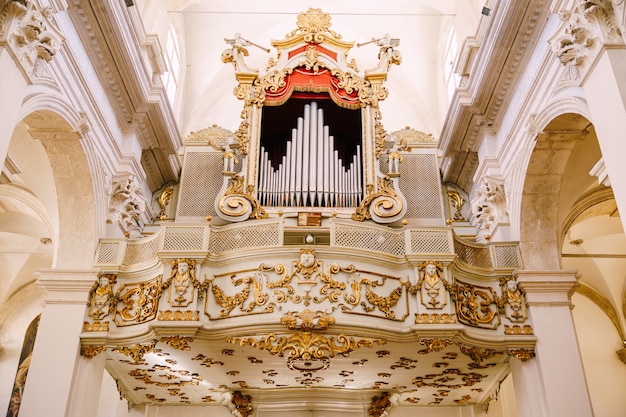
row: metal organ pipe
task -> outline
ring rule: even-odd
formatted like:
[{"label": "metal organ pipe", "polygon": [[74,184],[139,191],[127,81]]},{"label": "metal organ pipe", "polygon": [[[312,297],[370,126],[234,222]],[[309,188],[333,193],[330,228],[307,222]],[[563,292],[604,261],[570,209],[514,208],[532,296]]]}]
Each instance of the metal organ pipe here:
[{"label": "metal organ pipe", "polygon": [[282,157],[276,170],[272,165],[269,154],[265,147],[261,147],[258,182],[259,202],[264,205],[273,206],[353,207],[357,206],[363,197],[361,157],[361,145],[356,145],[356,154],[351,156],[351,160],[339,158],[339,151],[335,149],[334,137],[330,133],[329,126],[324,124],[324,110],[319,108],[316,102],[304,105],[304,116],[297,118],[296,127],[291,132],[291,139],[287,141],[285,153]]}]

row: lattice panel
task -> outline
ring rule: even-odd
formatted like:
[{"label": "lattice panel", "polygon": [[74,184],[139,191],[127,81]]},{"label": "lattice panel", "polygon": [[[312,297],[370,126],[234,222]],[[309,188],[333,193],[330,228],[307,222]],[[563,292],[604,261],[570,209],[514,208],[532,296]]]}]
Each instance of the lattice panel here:
[{"label": "lattice panel", "polygon": [[414,218],[443,219],[443,200],[439,172],[435,154],[403,154],[404,161],[400,165],[400,178],[399,182],[400,188],[406,199],[408,206],[406,216],[408,218]]},{"label": "lattice panel", "polygon": [[454,242],[455,251],[459,258],[459,260],[468,265],[484,268],[493,268],[492,258],[488,247],[479,248],[466,245],[456,240]]},{"label": "lattice panel", "polygon": [[253,223],[251,225],[240,227],[234,227],[230,229],[217,231],[211,231],[209,238],[209,251],[212,253],[221,253],[234,250],[249,248],[275,246],[281,245],[281,232],[280,223]]},{"label": "lattice panel", "polygon": [[445,231],[429,230],[410,230],[410,237],[411,251],[414,253],[452,253],[452,248],[450,243],[449,232]]},{"label": "lattice panel", "polygon": [[334,240],[335,246],[363,249],[385,253],[397,256],[403,256],[405,253],[405,240],[403,232],[396,232],[373,228],[360,227],[353,225],[336,224]]},{"label": "lattice panel", "polygon": [[196,217],[216,216],[214,202],[223,182],[221,154],[216,152],[188,152],[185,156],[184,166],[181,175],[181,183],[178,204],[177,217]]},{"label": "lattice panel", "polygon": [[130,265],[137,264],[148,261],[156,257],[158,249],[158,241],[156,234],[152,239],[138,243],[127,243],[126,250],[123,262],[124,265]]},{"label": "lattice panel", "polygon": [[521,258],[517,244],[510,244],[508,245],[497,245],[493,247],[495,254],[495,260],[497,268],[521,268],[522,266]]},{"label": "lattice panel", "polygon": [[204,250],[204,237],[206,228],[201,226],[195,227],[166,227],[165,229],[163,245],[163,250]]},{"label": "lattice panel", "polygon": [[98,248],[96,264],[118,264],[119,253],[122,242],[100,242]]}]

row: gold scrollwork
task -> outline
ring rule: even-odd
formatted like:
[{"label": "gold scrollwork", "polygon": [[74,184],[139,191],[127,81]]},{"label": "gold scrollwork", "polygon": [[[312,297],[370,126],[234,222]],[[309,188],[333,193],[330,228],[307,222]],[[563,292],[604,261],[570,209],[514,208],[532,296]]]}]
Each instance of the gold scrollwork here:
[{"label": "gold scrollwork", "polygon": [[452,314],[433,314],[424,313],[420,314],[416,314],[415,324],[456,324],[456,315]]},{"label": "gold scrollwork", "polygon": [[509,355],[523,362],[530,360],[530,359],[535,357],[535,350],[533,349],[522,348],[518,349],[509,349],[508,352]]},{"label": "gold scrollwork", "polygon": [[164,220],[167,218],[166,211],[167,206],[170,201],[174,191],[173,187],[168,187],[163,190],[157,199],[157,202],[159,205],[160,210],[157,216],[158,219]]},{"label": "gold scrollwork", "polygon": [[109,330],[109,323],[108,321],[104,322],[94,321],[93,323],[85,322],[84,321],[83,330],[85,332],[108,332]]},{"label": "gold scrollwork", "polygon": [[253,414],[254,408],[253,410],[251,395],[245,395],[238,391],[232,393],[231,403],[236,413],[232,413],[241,417],[248,417]]},{"label": "gold scrollwork", "polygon": [[241,217],[247,215],[251,219],[264,219],[269,217],[258,201],[253,195],[252,190],[249,189],[244,192],[243,185],[244,179],[240,176],[236,174],[231,176],[231,181],[223,196],[221,196],[218,203],[218,207],[221,212],[227,216],[232,217]]},{"label": "gold scrollwork", "polygon": [[[395,319],[395,312],[391,309],[396,306],[403,293],[404,283],[401,282],[399,286],[392,290],[389,296],[385,297],[377,294],[371,289],[385,284],[386,278],[382,276],[382,282],[374,281],[367,278],[361,278],[360,273],[352,273],[349,278],[350,287],[352,290],[352,294],[344,293],[344,301],[354,307],[360,303],[364,310],[369,313],[377,309],[385,314],[385,318]],[[365,286],[365,290],[366,299],[369,305],[365,302],[360,302],[361,298],[361,288]],[[346,307],[344,311],[348,308]]]},{"label": "gold scrollwork", "polygon": [[185,310],[187,311],[175,310],[176,311],[168,310],[163,311],[159,311],[158,318],[159,321],[199,321],[199,311]]},{"label": "gold scrollwork", "polygon": [[467,221],[463,215],[461,211],[465,203],[465,199],[460,195],[458,191],[454,190],[448,190],[447,193],[448,198],[454,209],[454,213],[452,216],[452,221]]},{"label": "gold scrollwork", "polygon": [[156,317],[159,299],[162,291],[162,286],[161,282],[162,274],[150,280],[133,284],[125,285],[119,289],[116,296],[116,300],[124,306],[116,311],[115,321],[118,326],[124,326],[143,323],[152,320]]},{"label": "gold scrollwork", "polygon": [[459,322],[470,326],[483,328],[496,329],[500,324],[500,318],[497,306],[497,297],[492,288],[477,286],[457,282],[452,285],[453,290],[451,291],[455,296],[456,312]]},{"label": "gold scrollwork", "polygon": [[[306,331],[319,330],[326,330],[331,325],[335,323],[335,318],[322,311],[318,311],[314,312],[309,309],[306,309],[301,312],[288,312],[285,316],[281,317],[281,323],[286,325],[291,330],[302,330]],[[315,323],[316,319],[318,323]]]},{"label": "gold scrollwork", "polygon": [[523,327],[519,325],[515,325],[511,326],[505,324],[504,327],[505,328],[504,333],[507,335],[532,335],[534,334],[532,326],[528,325],[524,325]]},{"label": "gold scrollwork", "polygon": [[433,352],[438,352],[442,350],[453,343],[451,339],[429,338],[427,339],[421,339],[419,344],[426,346],[426,348],[417,352],[420,354],[427,354]]},{"label": "gold scrollwork", "polygon": [[[252,312],[257,306],[263,306],[267,304],[269,298],[268,294],[263,291],[264,277],[260,272],[256,277],[248,276],[233,280],[234,287],[246,286],[240,291],[233,295],[227,295],[223,289],[215,283],[215,278],[204,283],[209,283],[216,302],[223,308],[220,312],[220,317],[228,317],[232,310],[237,307],[242,311],[248,313]],[[272,312],[275,304],[271,303],[265,308],[265,312]],[[246,301],[249,299],[251,288],[253,293],[253,299],[245,306]]]},{"label": "gold scrollwork", "polygon": [[94,358],[96,356],[102,352],[106,351],[106,346],[102,345],[82,345],[80,351],[81,355],[90,359]]},{"label": "gold scrollwork", "polygon": [[360,205],[352,215],[352,219],[356,221],[363,221],[367,219],[372,219],[372,211],[379,219],[392,218],[399,215],[404,208],[402,201],[393,187],[392,181],[387,175],[378,179],[378,191],[369,195],[361,201]]},{"label": "gold scrollwork", "polygon": [[486,368],[480,363],[489,359],[501,354],[501,353],[491,349],[482,348],[462,345],[461,344],[460,349],[462,353],[470,358],[473,362],[469,364],[469,367],[473,369],[476,368]]},{"label": "gold scrollwork", "polygon": [[322,43],[325,39],[324,34],[327,34],[337,39],[341,39],[340,35],[330,29],[331,23],[331,16],[327,13],[322,12],[320,8],[309,8],[307,12],[300,13],[297,17],[296,23],[298,28],[286,35],[286,38],[291,38],[299,34],[304,34],[303,40],[307,43]]},{"label": "gold scrollwork", "polygon": [[144,345],[140,344],[136,344],[132,346],[119,346],[112,349],[115,352],[121,353],[133,359],[136,364],[143,362],[143,356],[147,353],[152,352],[155,346],[156,341],[152,341],[149,343]]},{"label": "gold scrollwork", "polygon": [[391,395],[387,392],[383,392],[380,396],[376,396],[372,397],[370,406],[368,409],[368,417],[383,417],[391,406]]},{"label": "gold scrollwork", "polygon": [[291,360],[301,360],[305,361],[310,360],[328,358],[332,358],[338,354],[347,355],[357,349],[364,347],[371,347],[376,344],[381,345],[386,343],[385,339],[356,338],[343,334],[329,337],[323,334],[305,331],[293,333],[288,335],[279,335],[272,333],[265,337],[254,338],[252,337],[228,337],[226,341],[235,345],[256,347],[261,350],[267,350],[271,355],[286,356]]}]

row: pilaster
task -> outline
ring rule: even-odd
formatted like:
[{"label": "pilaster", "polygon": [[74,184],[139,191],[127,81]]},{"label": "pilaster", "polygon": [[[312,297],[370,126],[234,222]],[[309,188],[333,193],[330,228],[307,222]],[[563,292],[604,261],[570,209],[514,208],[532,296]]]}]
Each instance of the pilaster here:
[{"label": "pilaster", "polygon": [[[103,369],[85,369],[86,359],[79,356],[80,336],[89,292],[96,281],[97,271],[91,270],[70,270],[48,269],[39,271],[37,285],[44,294],[45,307],[42,313],[20,410],[24,416],[72,416],[80,414],[67,414],[68,404],[78,406],[77,401],[86,401],[78,398],[82,394],[81,387],[89,386],[92,395],[97,397],[105,361],[96,362],[94,367]],[[81,407],[82,415],[96,415],[97,398],[90,410]]]},{"label": "pilaster", "polygon": [[571,310],[570,298],[578,284],[575,271],[533,271],[527,270],[515,272],[519,287],[524,291],[533,325],[534,332],[538,339],[536,347],[536,360],[527,361],[522,363],[512,358],[511,363],[520,417],[557,417],[569,415],[582,417],[593,416],[590,399],[577,342]]}]

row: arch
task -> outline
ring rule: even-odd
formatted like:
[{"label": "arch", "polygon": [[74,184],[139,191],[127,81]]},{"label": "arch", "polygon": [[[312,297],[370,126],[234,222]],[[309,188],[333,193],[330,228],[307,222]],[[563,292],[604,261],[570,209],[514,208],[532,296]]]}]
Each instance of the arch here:
[{"label": "arch", "polygon": [[80,131],[85,129],[86,123],[83,115],[73,110],[62,98],[46,94],[37,94],[28,97],[22,109],[22,122],[32,138],[40,141],[46,151],[52,172],[56,191],[57,211],[57,242],[55,242],[55,257],[53,266],[91,267],[97,238],[95,202],[92,174],[93,158],[91,165],[83,146],[83,142]]}]

